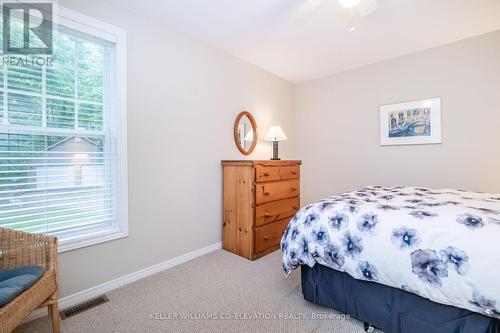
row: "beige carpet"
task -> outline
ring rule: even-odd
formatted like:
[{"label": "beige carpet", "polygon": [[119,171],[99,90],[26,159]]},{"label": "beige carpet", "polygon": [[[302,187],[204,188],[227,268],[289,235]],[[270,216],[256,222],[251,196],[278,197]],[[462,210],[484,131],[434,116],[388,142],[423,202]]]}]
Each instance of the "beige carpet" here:
[{"label": "beige carpet", "polygon": [[[224,251],[218,251],[108,293],[109,302],[88,311],[62,321],[62,332],[184,332],[188,333],[203,332],[272,332],[303,333],[308,332],[353,333],[364,332],[363,325],[358,320],[337,318],[334,311],[310,304],[303,299],[300,288],[300,271],[296,271],[288,278],[284,277],[281,268],[280,251],[275,252],[259,260],[252,262]],[[17,333],[26,332],[52,332],[47,317],[28,323],[16,330]],[[331,319],[316,318],[318,314],[334,315]],[[248,316],[271,316],[275,318],[248,319]],[[188,315],[192,318],[167,318],[173,316]],[[219,319],[206,318],[211,312],[215,314]],[[295,318],[283,318],[288,314],[296,316]],[[156,312],[160,319],[151,319]],[[221,312],[226,317],[220,320]]]}]

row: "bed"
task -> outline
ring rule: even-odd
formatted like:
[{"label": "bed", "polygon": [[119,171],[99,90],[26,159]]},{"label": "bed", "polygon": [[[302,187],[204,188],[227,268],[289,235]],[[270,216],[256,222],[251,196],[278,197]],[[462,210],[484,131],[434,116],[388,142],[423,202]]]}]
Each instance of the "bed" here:
[{"label": "bed", "polygon": [[281,243],[283,254],[283,268],[286,275],[301,266],[304,297],[309,301],[336,309],[373,325],[389,333],[493,333],[500,332],[500,253],[496,246],[500,233],[500,195],[448,189],[434,189],[419,187],[396,187],[369,186],[333,196],[304,207],[291,220],[284,233]]}]

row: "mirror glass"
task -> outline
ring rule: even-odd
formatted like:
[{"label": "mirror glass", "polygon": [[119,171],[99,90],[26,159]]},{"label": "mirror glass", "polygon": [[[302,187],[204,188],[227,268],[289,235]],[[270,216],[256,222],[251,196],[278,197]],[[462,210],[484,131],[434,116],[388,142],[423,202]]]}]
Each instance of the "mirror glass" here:
[{"label": "mirror glass", "polygon": [[251,114],[247,112],[241,112],[238,116],[235,122],[234,129],[234,134],[235,142],[238,148],[244,155],[248,155],[254,151],[257,141],[257,131],[256,124],[255,120]]}]

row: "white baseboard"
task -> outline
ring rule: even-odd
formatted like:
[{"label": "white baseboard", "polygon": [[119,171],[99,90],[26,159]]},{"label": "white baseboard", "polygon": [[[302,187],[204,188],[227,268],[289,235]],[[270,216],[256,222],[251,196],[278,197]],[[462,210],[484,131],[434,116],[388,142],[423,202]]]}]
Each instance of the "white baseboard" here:
[{"label": "white baseboard", "polygon": [[[180,256],[146,268],[126,275],[110,281],[68,296],[61,298],[58,303],[61,310],[83,302],[87,300],[101,295],[115,289],[155,274],[202,256],[218,250],[222,248],[222,244],[220,242],[206,247]],[[24,320],[23,323],[48,315],[48,310],[40,309],[35,311]]]}]

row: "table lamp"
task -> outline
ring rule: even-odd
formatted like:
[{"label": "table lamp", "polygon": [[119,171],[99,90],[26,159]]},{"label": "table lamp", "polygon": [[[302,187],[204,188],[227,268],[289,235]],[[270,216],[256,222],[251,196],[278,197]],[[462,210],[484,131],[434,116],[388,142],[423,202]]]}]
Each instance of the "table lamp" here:
[{"label": "table lamp", "polygon": [[279,152],[278,151],[278,147],[279,141],[283,141],[287,140],[287,137],[283,131],[280,127],[281,126],[271,126],[267,132],[265,139],[267,141],[272,141],[273,143],[273,156],[270,160],[281,160],[278,156]]}]

